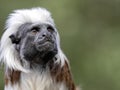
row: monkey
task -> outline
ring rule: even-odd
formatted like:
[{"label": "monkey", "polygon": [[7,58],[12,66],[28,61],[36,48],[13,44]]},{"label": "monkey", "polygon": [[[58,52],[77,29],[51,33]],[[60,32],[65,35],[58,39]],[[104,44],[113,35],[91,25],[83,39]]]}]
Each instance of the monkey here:
[{"label": "monkey", "polygon": [[67,58],[63,52],[60,46],[60,39],[59,34],[53,19],[52,18],[51,14],[47,9],[39,7],[35,7],[37,8],[25,9],[21,9],[13,11],[9,16],[6,22],[5,30],[1,38],[0,53],[0,60],[5,66],[5,86],[4,90],[76,90],[76,89],[71,72],[69,62]]}]

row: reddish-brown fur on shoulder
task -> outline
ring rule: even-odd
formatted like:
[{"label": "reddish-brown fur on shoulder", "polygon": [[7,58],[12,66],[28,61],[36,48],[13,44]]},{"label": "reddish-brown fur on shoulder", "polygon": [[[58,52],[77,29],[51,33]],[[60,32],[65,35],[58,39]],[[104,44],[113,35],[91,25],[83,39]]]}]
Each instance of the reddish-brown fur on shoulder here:
[{"label": "reddish-brown fur on shoulder", "polygon": [[7,69],[5,73],[5,85],[8,85],[8,83],[14,84],[18,82],[19,82],[20,78],[20,73],[22,72],[18,71]]},{"label": "reddish-brown fur on shoulder", "polygon": [[76,90],[74,83],[72,79],[72,76],[67,62],[65,62],[64,67],[63,65],[62,69],[60,65],[55,65],[55,66],[51,68],[51,74],[53,78],[54,80],[55,78],[55,82],[62,82],[66,84],[67,88],[70,88],[67,90]]}]

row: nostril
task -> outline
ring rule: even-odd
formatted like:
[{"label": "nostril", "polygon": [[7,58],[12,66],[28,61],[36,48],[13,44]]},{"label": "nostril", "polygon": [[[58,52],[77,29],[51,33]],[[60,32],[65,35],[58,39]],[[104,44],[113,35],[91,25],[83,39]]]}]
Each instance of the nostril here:
[{"label": "nostril", "polygon": [[45,33],[41,36],[44,37],[46,36],[46,33]]}]

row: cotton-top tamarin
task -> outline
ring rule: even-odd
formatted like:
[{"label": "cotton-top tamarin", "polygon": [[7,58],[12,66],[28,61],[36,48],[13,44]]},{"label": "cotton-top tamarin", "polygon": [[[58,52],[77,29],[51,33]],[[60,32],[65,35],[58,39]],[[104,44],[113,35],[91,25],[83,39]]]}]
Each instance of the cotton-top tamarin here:
[{"label": "cotton-top tamarin", "polygon": [[43,8],[33,8],[31,9],[26,9],[16,10],[12,13],[9,16],[6,22],[6,25],[5,30],[1,38],[0,53],[0,58],[1,62],[3,62],[5,66],[5,89],[3,90],[76,90],[71,74],[69,67],[69,62],[66,57],[64,53],[62,51],[60,47],[60,40],[59,35],[52,18],[50,12]]}]

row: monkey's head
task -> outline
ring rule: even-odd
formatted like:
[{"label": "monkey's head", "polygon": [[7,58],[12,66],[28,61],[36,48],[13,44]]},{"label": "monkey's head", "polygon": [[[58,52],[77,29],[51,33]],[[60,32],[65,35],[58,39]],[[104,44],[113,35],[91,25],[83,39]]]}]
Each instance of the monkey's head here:
[{"label": "monkey's head", "polygon": [[6,30],[3,35],[1,39],[1,44],[0,49],[1,55],[1,59],[8,67],[20,70],[23,70],[24,68],[25,63],[23,62],[27,62],[27,66],[28,64],[33,65],[31,64],[46,65],[50,60],[54,60],[52,59],[56,58],[58,63],[60,61],[62,65],[63,60],[61,59],[65,58],[65,57],[60,48],[60,44],[59,35],[54,23],[53,19],[52,19],[50,14],[46,9],[40,8],[33,8],[31,9],[26,9],[13,11],[15,12],[11,14],[10,15],[7,21]]},{"label": "monkey's head", "polygon": [[57,47],[57,40],[56,42],[57,38],[56,37],[57,33],[55,29],[51,24],[38,22],[36,23],[26,23],[22,25],[19,27],[17,32],[11,35],[10,36],[11,42],[14,44],[15,48],[19,54],[21,59],[22,60],[26,60],[30,62],[31,63],[35,63],[43,65],[47,63],[50,60],[54,58],[54,57],[57,53],[58,52]]}]

